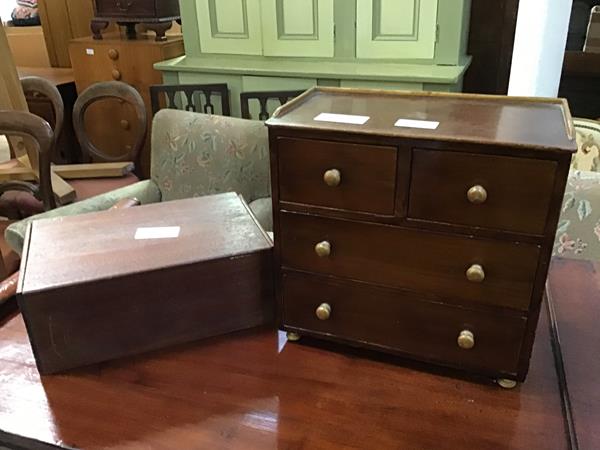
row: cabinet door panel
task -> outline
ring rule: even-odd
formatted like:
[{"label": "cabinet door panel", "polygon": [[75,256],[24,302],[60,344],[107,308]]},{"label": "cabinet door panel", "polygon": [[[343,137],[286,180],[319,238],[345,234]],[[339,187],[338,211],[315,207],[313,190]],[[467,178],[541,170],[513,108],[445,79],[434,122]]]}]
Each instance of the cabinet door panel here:
[{"label": "cabinet door panel", "polygon": [[203,53],[243,54],[256,55],[262,54],[262,42],[260,16],[260,0],[198,0],[197,7],[201,49]]},{"label": "cabinet door panel", "polygon": [[357,58],[381,58],[430,59],[434,57],[436,34],[438,0],[357,0]]},{"label": "cabinet door panel", "polygon": [[333,0],[265,0],[261,1],[262,9],[263,43],[264,56],[332,57],[334,53],[333,19]]}]

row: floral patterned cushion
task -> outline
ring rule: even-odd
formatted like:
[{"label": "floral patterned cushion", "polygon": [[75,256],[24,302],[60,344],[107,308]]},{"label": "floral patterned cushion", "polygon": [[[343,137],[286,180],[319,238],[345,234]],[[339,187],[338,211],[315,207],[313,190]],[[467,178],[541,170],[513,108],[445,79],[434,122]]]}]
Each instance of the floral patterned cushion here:
[{"label": "floral patterned cushion", "polygon": [[578,149],[572,160],[571,166],[573,170],[600,172],[600,123],[596,121],[585,119],[574,119]]},{"label": "floral patterned cushion", "polygon": [[596,172],[576,171],[571,171],[567,184],[560,218],[557,231],[553,254],[557,256],[580,259],[600,260],[600,173]]},{"label": "floral patterned cushion", "polygon": [[247,202],[270,196],[268,131],[262,122],[245,120],[236,118],[165,109],[158,112],[154,118],[152,137],[152,177],[161,191],[163,201],[207,195],[232,191],[242,194]]}]

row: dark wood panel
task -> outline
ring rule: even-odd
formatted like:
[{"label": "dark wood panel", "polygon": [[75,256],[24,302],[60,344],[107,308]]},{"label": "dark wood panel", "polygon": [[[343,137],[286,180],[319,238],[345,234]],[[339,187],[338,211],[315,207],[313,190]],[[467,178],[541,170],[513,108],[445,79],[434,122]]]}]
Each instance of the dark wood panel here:
[{"label": "dark wood panel", "polygon": [[477,0],[471,2],[471,13],[469,39],[467,53],[472,56],[472,61],[465,75],[463,86],[463,92],[489,94],[506,94],[508,89],[519,0]]},{"label": "dark wood panel", "polygon": [[[389,147],[292,138],[279,138],[277,142],[279,158],[280,201],[336,208],[346,210],[393,215],[395,206],[397,148]],[[329,186],[324,180],[324,173],[334,170],[339,172],[339,185]]]},{"label": "dark wood panel", "polygon": [[[556,161],[520,158],[500,157],[463,153],[413,149],[409,210],[408,215],[413,218],[533,234],[544,235],[557,167]],[[469,201],[467,193],[473,186],[480,186],[487,192],[487,197],[483,203],[475,204]]]},{"label": "dark wood panel", "polygon": [[[192,340],[229,332],[270,322],[273,316],[271,241],[257,223],[242,200],[234,193],[229,193],[89,214],[31,223],[27,233],[19,288],[18,302],[25,319],[39,369],[43,373],[51,373]],[[179,227],[170,238],[159,238],[157,227]],[[150,227],[153,232],[145,237],[138,236],[142,229]]]},{"label": "dark wood panel", "polygon": [[579,449],[588,450],[600,448],[600,393],[597,387],[600,374],[600,361],[597,353],[600,346],[600,332],[598,328],[600,315],[600,263],[595,261],[555,259],[551,267],[548,282],[548,297],[553,316],[556,335],[558,339],[558,349],[563,365],[565,381],[563,385],[566,390],[566,396]]},{"label": "dark wood panel", "polygon": [[241,448],[245,449],[358,448],[455,449],[459,448],[523,450],[540,449],[567,450],[556,377],[549,340],[546,315],[542,314],[528,380],[510,392],[472,379],[450,378],[456,372],[423,370],[424,366],[378,353],[354,350],[349,347],[304,339],[305,345],[287,344],[284,334],[269,330],[255,330],[200,342],[76,371],[68,375],[40,377],[33,365],[33,357],[21,317],[17,316],[0,326],[0,443],[10,448],[39,448],[44,444],[89,450],[147,448],[165,449],[178,448],[192,449]]},{"label": "dark wood panel", "polygon": [[73,368],[148,351],[269,323],[273,320],[271,253],[263,251],[255,254],[133,275],[125,278],[116,278],[35,293],[19,298],[19,306],[24,315],[39,371],[44,374],[60,372]]},{"label": "dark wood panel", "polygon": [[[528,310],[540,251],[537,246],[524,244],[515,245],[510,243],[433,233],[389,226],[332,219],[288,213],[280,213],[281,226],[280,237],[282,264],[287,267],[414,290],[435,295],[447,301],[460,304],[467,302],[474,304],[500,306]],[[479,283],[468,281],[465,272],[473,264],[481,265],[485,273],[485,279]],[[315,245],[322,241],[329,241],[332,251],[329,257],[319,257],[315,251]]]},{"label": "dark wood panel", "polygon": [[[503,315],[477,312],[435,303],[423,302],[419,295],[401,291],[386,290],[362,284],[285,271],[283,275],[284,325],[326,338],[335,338],[381,348],[431,362],[459,368],[516,376],[520,345],[525,329],[526,317],[517,314]],[[462,349],[457,342],[460,333],[466,331],[473,333],[475,346],[470,349]],[[318,319],[315,310],[324,303],[330,307],[329,319],[324,320]]]},{"label": "dark wood panel", "polygon": [[[155,0],[95,0],[96,14],[97,16],[108,17],[117,17],[121,16],[126,17],[140,17],[147,16],[152,17],[157,15]],[[166,2],[165,0],[161,0],[162,2]],[[169,3],[173,3],[171,0]]]}]

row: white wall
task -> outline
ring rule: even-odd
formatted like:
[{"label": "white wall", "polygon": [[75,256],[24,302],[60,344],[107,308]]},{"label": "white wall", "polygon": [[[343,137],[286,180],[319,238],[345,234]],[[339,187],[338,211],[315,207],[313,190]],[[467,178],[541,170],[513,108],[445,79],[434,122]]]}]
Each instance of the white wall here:
[{"label": "white wall", "polygon": [[12,19],[11,18],[11,14],[13,10],[16,6],[16,1],[14,0],[0,0],[0,18],[4,24],[5,23]]},{"label": "white wall", "polygon": [[508,95],[556,97],[560,80],[572,3],[572,0],[520,0],[518,13],[514,47]]}]

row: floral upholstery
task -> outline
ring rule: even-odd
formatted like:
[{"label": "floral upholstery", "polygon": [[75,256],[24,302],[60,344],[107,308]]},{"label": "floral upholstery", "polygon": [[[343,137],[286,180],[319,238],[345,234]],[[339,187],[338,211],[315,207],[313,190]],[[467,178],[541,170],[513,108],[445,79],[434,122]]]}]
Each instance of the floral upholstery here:
[{"label": "floral upholstery", "polygon": [[270,196],[269,165],[269,154],[267,130],[263,123],[259,122],[221,116],[190,113],[185,111],[163,109],[156,114],[152,136],[152,178],[161,190],[163,201],[234,191],[242,195],[247,202]]},{"label": "floral upholstery", "polygon": [[574,119],[577,138],[578,150],[573,159],[566,188],[553,251],[554,255],[568,258],[600,260],[600,122],[584,119]]},{"label": "floral upholstery", "polygon": [[152,151],[151,180],[147,180],[38,215],[10,225],[5,232],[6,241],[17,253],[21,254],[27,223],[41,218],[67,216],[108,209],[121,199],[136,197],[144,204],[233,191],[241,193],[263,227],[268,231],[272,229],[272,217],[270,197],[269,160],[267,130],[262,122],[165,109],[155,115],[152,132]]}]

